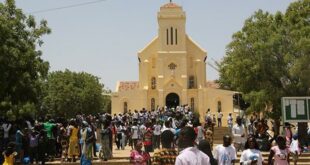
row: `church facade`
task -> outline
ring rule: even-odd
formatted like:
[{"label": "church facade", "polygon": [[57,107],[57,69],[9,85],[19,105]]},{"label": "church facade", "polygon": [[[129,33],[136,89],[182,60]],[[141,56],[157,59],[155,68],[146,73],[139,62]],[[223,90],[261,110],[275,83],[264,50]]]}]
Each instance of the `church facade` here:
[{"label": "church facade", "polygon": [[206,76],[206,68],[207,52],[191,39],[186,33],[186,16],[181,6],[174,3],[168,3],[160,7],[161,8],[157,15],[158,23],[158,35],[144,48],[138,52],[139,70],[139,81],[121,81],[117,82],[116,89],[112,94],[112,114],[117,113],[122,113],[128,111],[140,110],[144,108],[148,110],[152,110],[158,107],[174,107],[187,104],[191,109],[200,113],[201,120],[203,120],[207,110],[210,109],[212,114],[216,114],[219,110],[224,114],[223,125],[227,124],[226,119],[229,113],[233,112],[233,93],[235,92],[219,89],[219,85],[211,81],[207,81]]}]

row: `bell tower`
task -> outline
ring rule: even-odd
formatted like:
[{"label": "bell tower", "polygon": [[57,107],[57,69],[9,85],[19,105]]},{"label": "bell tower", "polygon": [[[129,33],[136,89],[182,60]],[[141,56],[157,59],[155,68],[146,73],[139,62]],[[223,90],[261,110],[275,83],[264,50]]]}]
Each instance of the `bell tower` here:
[{"label": "bell tower", "polygon": [[185,26],[186,18],[185,13],[182,8],[182,7],[174,3],[170,2],[160,7],[160,10],[157,17],[159,26],[158,33],[160,46],[159,44],[159,51],[184,51],[186,50],[185,43],[186,39]]}]

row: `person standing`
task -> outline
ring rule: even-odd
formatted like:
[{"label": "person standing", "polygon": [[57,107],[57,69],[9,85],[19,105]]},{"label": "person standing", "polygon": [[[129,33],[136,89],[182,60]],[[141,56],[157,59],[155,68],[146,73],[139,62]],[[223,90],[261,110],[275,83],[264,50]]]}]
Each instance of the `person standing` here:
[{"label": "person standing", "polygon": [[217,165],[217,161],[214,158],[212,153],[212,149],[211,145],[208,140],[204,140],[206,139],[199,141],[198,148],[200,150],[205,153],[205,154],[209,156],[210,160],[210,164],[213,165]]},{"label": "person standing", "polygon": [[91,165],[92,155],[92,144],[94,139],[93,134],[91,128],[87,122],[85,121],[83,121],[82,124],[83,127],[81,131],[82,132],[81,136],[83,143],[81,157],[80,159],[81,165]]},{"label": "person standing", "polygon": [[230,135],[227,135],[223,136],[223,144],[221,145],[216,146],[215,150],[214,151],[214,158],[217,160],[218,164],[219,165],[232,165],[236,159],[237,158],[236,153],[236,149],[231,145],[232,141],[232,139]]},{"label": "person standing", "polygon": [[8,119],[4,119],[4,123],[2,124],[3,132],[3,147],[6,148],[6,147],[9,142],[9,133],[12,127],[12,124],[11,123],[6,120]]},{"label": "person standing", "polygon": [[173,147],[174,135],[170,130],[166,130],[162,133],[161,137],[162,149],[155,150],[154,155],[152,160],[152,164],[155,165],[173,165],[175,164],[175,160],[177,156],[177,152]]},{"label": "person standing", "polygon": [[221,127],[222,125],[222,119],[223,115],[221,111],[218,111],[218,117],[217,115],[218,123],[218,127]]},{"label": "person standing", "polygon": [[79,129],[75,120],[71,120],[69,124],[68,130],[69,142],[68,154],[69,156],[72,160],[74,162],[76,161],[76,157],[79,155],[79,151],[78,138]]},{"label": "person standing", "polygon": [[285,122],[285,130],[286,142],[286,146],[289,147],[291,143],[292,139],[292,135],[291,124],[287,122]]},{"label": "person standing", "polygon": [[147,165],[147,164],[150,160],[150,155],[146,152],[142,150],[143,142],[140,140],[138,140],[135,146],[135,150],[132,150],[130,154],[130,163],[133,163],[135,165]]},{"label": "person standing", "polygon": [[236,122],[238,123],[233,126],[232,132],[234,139],[234,146],[238,152],[240,150],[242,151],[244,146],[245,140],[246,142],[245,135],[245,129],[243,124],[242,123],[242,119],[239,117],[237,117]]},{"label": "person standing", "polygon": [[139,128],[137,124],[137,122],[134,122],[133,126],[131,128],[131,132],[132,146],[131,145],[132,149],[134,149],[134,147],[136,144],[139,138]]},{"label": "person standing", "polygon": [[154,138],[154,149],[159,148],[160,148],[160,140],[161,130],[161,126],[158,120],[157,122],[154,126],[154,132],[153,130]]},{"label": "person standing", "polygon": [[7,146],[6,150],[2,153],[4,158],[4,161],[2,165],[14,165],[15,160],[15,156],[17,156],[17,152],[14,151],[14,147],[15,147],[14,143],[9,143]]},{"label": "person standing", "polygon": [[232,133],[233,123],[233,118],[231,113],[230,112],[227,119],[228,129],[229,127],[229,132]]},{"label": "person standing", "polygon": [[112,158],[112,152],[110,147],[110,143],[113,143],[110,141],[112,134],[112,132],[110,128],[109,129],[110,123],[111,122],[105,121],[102,129],[101,130],[101,143],[102,157],[104,161],[106,161],[111,158]]},{"label": "person standing", "polygon": [[[277,145],[272,147],[270,151],[270,153],[268,159],[268,164],[279,165],[289,165],[289,151],[286,145],[286,138],[282,136],[278,136],[276,140]],[[274,162],[273,160],[274,158]]]},{"label": "person standing", "polygon": [[254,137],[250,137],[247,140],[246,144],[245,142],[245,150],[242,152],[240,160],[240,164],[243,165],[251,165],[253,164],[258,165],[262,165],[263,163],[263,158],[261,152],[260,152],[258,144],[255,138]]},{"label": "person standing", "polygon": [[46,116],[48,117],[45,119],[47,119],[45,123],[43,123],[44,130],[46,131],[48,140],[48,146],[50,147],[47,151],[47,153],[48,157],[52,159],[52,161],[55,156],[56,152],[56,141],[55,137],[53,133],[53,130],[56,128],[57,124],[55,124],[53,119],[50,119],[50,116]]},{"label": "person standing", "polygon": [[151,127],[152,127],[150,122],[147,122],[146,125],[147,128],[146,131],[143,136],[143,140],[145,152],[153,152],[153,148],[152,141],[153,131]]},{"label": "person standing", "polygon": [[298,136],[296,133],[294,136],[293,134],[292,142],[291,142],[289,150],[290,150],[290,154],[292,155],[292,159],[294,163],[294,165],[297,165],[298,157],[300,156],[301,152],[300,144],[298,140]]},{"label": "person standing", "polygon": [[194,145],[195,143],[196,135],[195,130],[191,127],[185,126],[180,132],[179,138],[179,142],[178,144],[179,148],[183,149],[177,157],[176,160],[175,165],[210,165],[210,159],[206,154],[201,151]]}]

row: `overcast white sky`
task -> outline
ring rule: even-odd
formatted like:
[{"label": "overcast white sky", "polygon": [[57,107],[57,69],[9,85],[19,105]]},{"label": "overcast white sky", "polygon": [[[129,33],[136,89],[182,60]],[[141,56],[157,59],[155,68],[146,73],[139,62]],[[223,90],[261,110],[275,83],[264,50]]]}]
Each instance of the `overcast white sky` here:
[{"label": "overcast white sky", "polygon": [[[68,69],[74,71],[84,71],[100,77],[102,83],[114,92],[117,80],[138,80],[138,67],[137,52],[148,44],[157,34],[157,13],[162,5],[169,2],[168,0],[104,0],[101,2],[77,7],[45,12],[34,13],[36,11],[74,5],[82,3],[96,1],[94,0],[16,0],[17,8],[22,8],[25,13],[31,13],[35,16],[37,20],[44,19],[48,21],[49,26],[52,30],[51,34],[44,37],[44,45],[40,48],[43,52],[42,58],[50,62],[51,71]],[[242,28],[245,19],[250,16],[259,9],[273,13],[277,11],[285,11],[289,4],[293,0],[174,0],[172,1],[182,6],[186,13],[187,17],[187,22],[186,26],[187,34],[208,52],[208,61],[212,58],[219,61],[224,55],[226,46],[231,40],[231,35]],[[218,72],[207,66],[207,80],[213,80],[218,78]]]}]

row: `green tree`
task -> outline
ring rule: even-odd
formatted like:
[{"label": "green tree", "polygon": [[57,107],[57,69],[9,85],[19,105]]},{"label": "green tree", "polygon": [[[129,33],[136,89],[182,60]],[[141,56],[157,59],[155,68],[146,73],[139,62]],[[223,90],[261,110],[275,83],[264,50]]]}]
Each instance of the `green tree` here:
[{"label": "green tree", "polygon": [[48,75],[48,79],[45,86],[46,94],[43,100],[42,109],[42,114],[47,112],[55,116],[72,117],[76,115],[76,113],[92,114],[97,113],[103,111],[105,99],[102,94],[103,92],[103,85],[99,83],[99,78],[87,73],[83,72],[77,73],[67,70],[63,71],[59,71],[53,72]]},{"label": "green tree", "polygon": [[42,51],[37,50],[37,46],[41,46],[43,42],[40,37],[45,34],[49,34],[51,31],[47,26],[47,21],[42,20],[38,26],[33,16],[26,16],[21,9],[16,8],[14,0],[7,0],[3,3],[0,3],[0,115],[9,115],[12,119],[21,116],[19,115],[31,114],[37,107],[35,106],[39,100],[39,96],[41,91],[41,83],[46,77],[48,72],[49,66],[48,62],[45,62],[41,57]]},{"label": "green tree", "polygon": [[304,96],[310,94],[310,53],[310,25],[310,0],[301,0],[290,4],[285,13],[278,12],[274,15],[260,10],[254,13],[255,14],[246,20],[242,29],[234,34],[231,42],[227,47],[226,55],[220,65],[220,77],[219,81],[224,88],[232,89],[242,92],[251,105],[248,110],[250,112],[259,112],[264,111],[266,115],[274,120],[277,128],[279,127],[281,115],[281,97],[288,96]]}]

